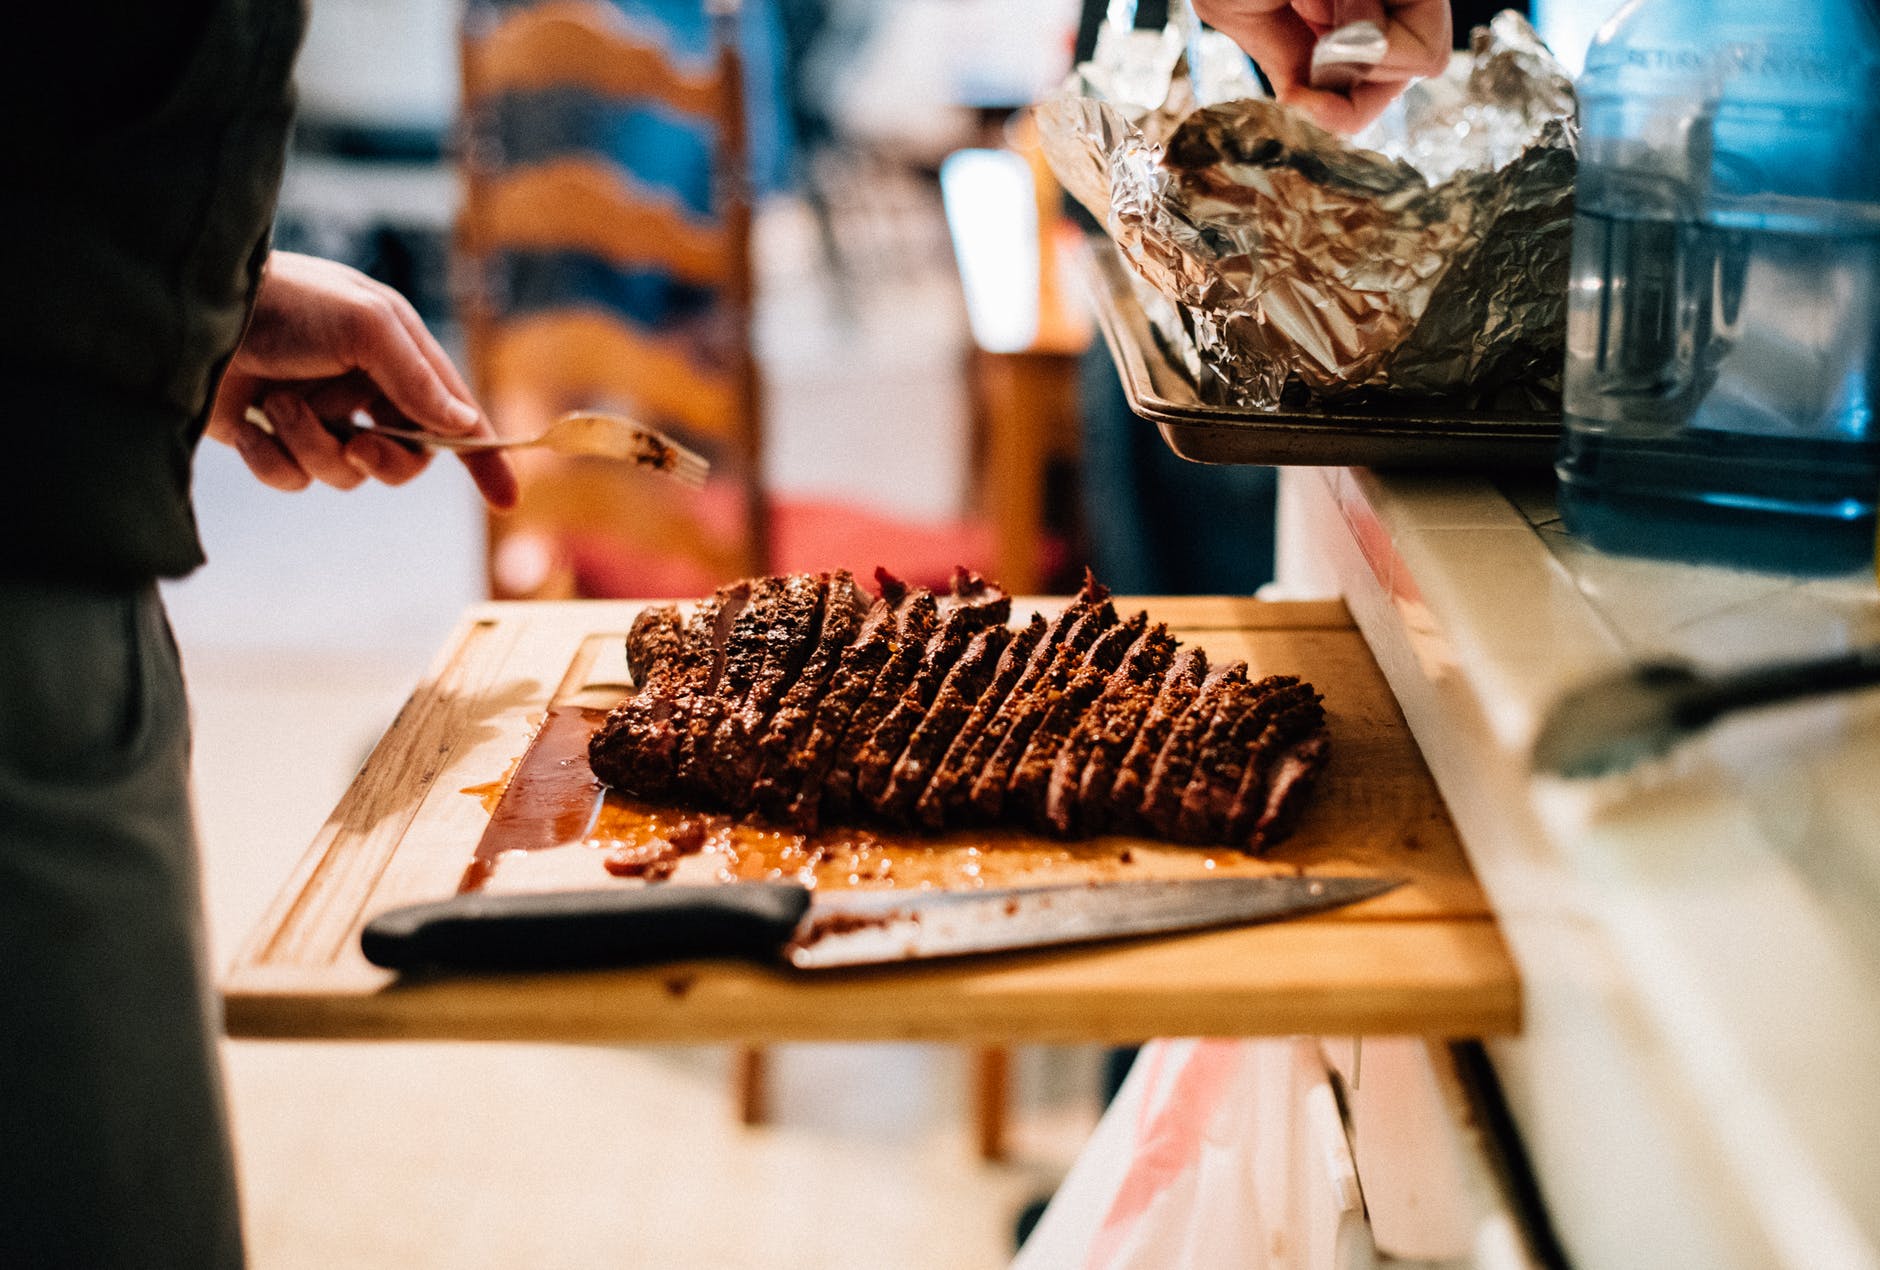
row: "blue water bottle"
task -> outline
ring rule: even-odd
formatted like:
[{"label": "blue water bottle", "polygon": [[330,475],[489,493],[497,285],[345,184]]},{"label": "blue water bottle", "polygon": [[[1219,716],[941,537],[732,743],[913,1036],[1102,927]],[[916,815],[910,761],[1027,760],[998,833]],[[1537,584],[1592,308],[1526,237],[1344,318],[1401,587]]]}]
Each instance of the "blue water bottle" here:
[{"label": "blue water bottle", "polygon": [[1564,437],[1557,468],[1562,515],[1574,533],[1602,549],[1795,573],[1831,574],[1872,564],[1880,476],[1880,78],[1880,0],[1632,0],[1599,32],[1579,84],[1581,131],[1564,388]]}]

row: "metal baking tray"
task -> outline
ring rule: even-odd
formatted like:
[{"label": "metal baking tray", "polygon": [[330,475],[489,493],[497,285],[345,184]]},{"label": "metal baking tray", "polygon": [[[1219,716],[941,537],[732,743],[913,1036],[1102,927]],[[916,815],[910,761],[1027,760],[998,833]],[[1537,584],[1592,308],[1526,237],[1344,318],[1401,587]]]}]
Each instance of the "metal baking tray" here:
[{"label": "metal baking tray", "polygon": [[1457,470],[1546,468],[1552,463],[1560,434],[1558,416],[1537,414],[1395,414],[1318,408],[1271,412],[1203,402],[1187,371],[1165,346],[1136,299],[1127,265],[1107,239],[1091,238],[1078,253],[1098,323],[1118,371],[1128,402],[1137,415],[1155,423],[1167,444],[1182,458],[1201,463],[1283,466],[1360,466]]}]

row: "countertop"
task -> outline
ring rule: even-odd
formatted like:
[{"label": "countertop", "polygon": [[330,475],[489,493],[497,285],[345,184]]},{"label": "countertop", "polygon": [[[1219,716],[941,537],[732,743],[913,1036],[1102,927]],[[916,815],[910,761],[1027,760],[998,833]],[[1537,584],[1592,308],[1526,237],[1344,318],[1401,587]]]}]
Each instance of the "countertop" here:
[{"label": "countertop", "polygon": [[1813,582],[1599,555],[1563,532],[1548,485],[1324,468],[1286,471],[1283,549],[1343,595],[1406,713],[1504,927],[1527,990],[1525,1034],[1490,1047],[1551,1213],[1576,1266],[1830,1267],[1880,1265],[1880,882],[1880,693],[1738,717],[1666,758],[1627,774],[1584,783],[1533,778],[1525,752],[1543,710],[1561,690],[1594,671],[1645,655],[1670,654],[1719,663],[1835,650],[1880,638],[1880,597],[1868,577]]}]

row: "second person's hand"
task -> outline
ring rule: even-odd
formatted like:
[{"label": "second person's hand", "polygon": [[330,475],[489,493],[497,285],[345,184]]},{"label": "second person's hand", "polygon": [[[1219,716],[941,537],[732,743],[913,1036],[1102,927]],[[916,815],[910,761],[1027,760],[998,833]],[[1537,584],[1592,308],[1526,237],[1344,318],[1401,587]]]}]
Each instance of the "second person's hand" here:
[{"label": "second person's hand", "polygon": [[[1449,0],[1192,0],[1196,15],[1234,40],[1255,61],[1272,85],[1278,100],[1303,112],[1322,126],[1343,133],[1354,133],[1378,117],[1411,80],[1441,73],[1448,63],[1453,34]],[[1319,38],[1340,25],[1359,20],[1373,21],[1386,35],[1386,56],[1346,92],[1330,92],[1310,86],[1310,57]]]},{"label": "second person's hand", "polygon": [[[458,372],[409,303],[395,291],[346,266],[294,253],[274,252],[267,262],[249,326],[220,384],[207,427],[208,435],[235,448],[259,480],[275,488],[298,491],[314,480],[348,490],[370,478],[396,485],[415,477],[429,463],[429,454],[366,430],[330,429],[360,413],[376,421],[447,435],[495,435]],[[500,510],[515,505],[518,483],[506,458],[497,452],[460,455],[485,501]],[[268,418],[272,432],[263,431],[244,417],[252,406]]]}]

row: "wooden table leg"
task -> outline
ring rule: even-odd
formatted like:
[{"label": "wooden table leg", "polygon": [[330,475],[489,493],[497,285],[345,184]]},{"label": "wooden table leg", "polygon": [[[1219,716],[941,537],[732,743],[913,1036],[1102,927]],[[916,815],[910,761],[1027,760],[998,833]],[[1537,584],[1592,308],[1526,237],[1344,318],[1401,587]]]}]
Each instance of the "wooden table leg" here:
[{"label": "wooden table leg", "polygon": [[1039,554],[1044,522],[1043,479],[1046,457],[1041,416],[1049,409],[1035,360],[1030,355],[982,353],[978,358],[986,426],[986,509],[993,523],[996,579],[1009,591],[1020,594],[1036,593],[1042,584]]},{"label": "wooden table leg", "polygon": [[973,361],[984,451],[984,507],[993,524],[996,579],[1013,593],[1033,593],[1045,585],[1043,549],[1046,527],[1046,484],[1053,456],[1075,455],[1080,429],[1076,391],[1077,358],[1059,354],[1034,352],[998,353],[976,350]]},{"label": "wooden table leg", "polygon": [[1006,1127],[1009,1099],[1010,1050],[999,1046],[985,1046],[975,1052],[974,1100],[978,1155],[987,1162],[1000,1162],[1006,1158]]},{"label": "wooden table leg", "polygon": [[767,1050],[758,1046],[738,1047],[733,1056],[733,1082],[740,1123],[750,1128],[769,1123]]}]

